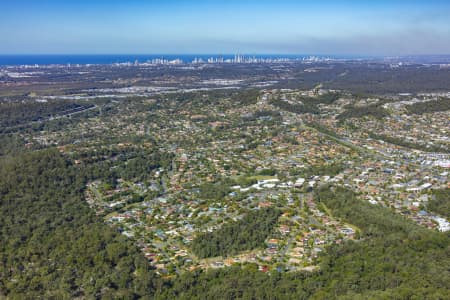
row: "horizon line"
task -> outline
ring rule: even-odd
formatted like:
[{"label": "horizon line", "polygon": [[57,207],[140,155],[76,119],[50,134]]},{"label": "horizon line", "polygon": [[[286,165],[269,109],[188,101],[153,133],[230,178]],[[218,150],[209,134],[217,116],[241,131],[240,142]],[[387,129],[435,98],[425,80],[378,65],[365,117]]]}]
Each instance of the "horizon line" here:
[{"label": "horizon line", "polygon": [[135,55],[139,56],[148,55],[168,55],[172,56],[181,55],[202,55],[200,56],[210,55],[219,56],[238,55],[255,56],[259,55],[282,56],[303,56],[307,55],[322,56],[354,56],[377,57],[399,57],[422,56],[450,56],[450,53],[439,53],[417,54],[359,54],[351,53],[333,54],[311,53],[254,53],[236,52],[234,53],[0,53],[0,56],[24,56],[28,55],[41,56],[46,56],[50,55],[57,56],[63,56],[74,55],[83,56],[87,55],[91,56],[120,55]]}]

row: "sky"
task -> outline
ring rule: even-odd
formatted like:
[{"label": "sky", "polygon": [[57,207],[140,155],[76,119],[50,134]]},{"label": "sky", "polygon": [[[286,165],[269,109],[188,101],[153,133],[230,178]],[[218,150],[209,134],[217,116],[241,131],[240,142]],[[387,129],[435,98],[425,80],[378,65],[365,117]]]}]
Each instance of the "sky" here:
[{"label": "sky", "polygon": [[229,54],[233,53],[254,54],[307,54],[330,55],[399,55],[450,54],[450,0],[425,0],[421,1],[385,0],[369,1],[333,0],[298,1],[288,0],[240,0],[207,1],[193,0],[188,1],[172,0],[159,1],[145,0],[0,0],[0,54]]}]

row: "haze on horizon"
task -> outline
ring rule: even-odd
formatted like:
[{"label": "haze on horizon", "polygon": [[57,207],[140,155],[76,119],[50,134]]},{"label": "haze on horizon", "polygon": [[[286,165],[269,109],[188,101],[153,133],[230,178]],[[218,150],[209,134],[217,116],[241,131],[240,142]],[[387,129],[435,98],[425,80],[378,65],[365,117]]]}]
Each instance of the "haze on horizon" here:
[{"label": "haze on horizon", "polygon": [[3,3],[0,12],[0,54],[106,54],[129,53],[138,54],[233,53],[298,54],[307,53],[329,55],[399,55],[450,54],[450,1],[431,0],[427,1],[381,0],[371,4],[366,1],[294,1],[290,0],[210,1],[203,0],[185,1],[174,0],[156,1],[132,0],[128,1],[110,0],[86,0],[72,1],[45,0],[39,1],[16,0]]}]

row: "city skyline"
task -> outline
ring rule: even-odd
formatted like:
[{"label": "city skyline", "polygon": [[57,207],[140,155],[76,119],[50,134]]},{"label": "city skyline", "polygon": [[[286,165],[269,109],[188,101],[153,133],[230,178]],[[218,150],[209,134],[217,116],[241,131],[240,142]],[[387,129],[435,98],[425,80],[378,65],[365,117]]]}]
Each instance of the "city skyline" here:
[{"label": "city skyline", "polygon": [[450,20],[446,17],[450,11],[450,4],[446,1],[380,1],[371,4],[358,1],[317,1],[313,3],[302,1],[249,1],[242,3],[235,1],[224,3],[217,1],[142,1],[134,0],[123,3],[119,1],[59,1],[49,0],[37,2],[24,0],[4,4],[0,16],[0,54],[113,54],[122,53],[145,54],[179,54],[183,53],[204,54],[216,53],[283,54],[295,54],[308,53],[322,55],[405,55],[450,54]]}]

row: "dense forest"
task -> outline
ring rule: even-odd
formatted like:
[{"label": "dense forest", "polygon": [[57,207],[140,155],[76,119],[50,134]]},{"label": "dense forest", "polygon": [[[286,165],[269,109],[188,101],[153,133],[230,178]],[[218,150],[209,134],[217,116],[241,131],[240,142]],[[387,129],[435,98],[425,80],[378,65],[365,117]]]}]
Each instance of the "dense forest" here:
[{"label": "dense forest", "polygon": [[238,102],[242,104],[247,105],[256,104],[257,100],[258,97],[260,93],[259,90],[255,89],[248,89],[240,92],[234,93],[231,96],[231,100],[234,102]]},{"label": "dense forest", "polygon": [[283,110],[294,113],[299,114],[308,113],[317,114],[320,112],[316,105],[307,103],[299,104],[292,104],[282,100],[273,99],[275,100],[271,100],[271,104]]},{"label": "dense forest", "polygon": [[0,134],[0,157],[7,154],[12,154],[18,151],[22,151],[24,149],[25,141],[23,138],[17,135],[9,134]]},{"label": "dense forest", "polygon": [[355,106],[347,108],[346,110],[337,117],[340,120],[345,120],[351,118],[361,118],[367,116],[371,116],[380,119],[389,115],[389,114],[384,108],[379,105],[375,104],[376,105],[360,106]]},{"label": "dense forest", "polygon": [[311,97],[301,96],[295,100],[302,102],[294,104],[284,101],[280,99],[273,99],[269,102],[273,105],[283,110],[294,113],[299,114],[307,113],[316,114],[320,113],[320,108],[319,110],[318,104],[331,104],[340,98],[340,94],[336,92],[331,92],[315,97]]},{"label": "dense forest", "polygon": [[291,170],[290,174],[293,175],[299,176],[300,175],[307,178],[314,176],[322,176],[326,175],[330,176],[334,176],[340,173],[344,168],[342,164],[338,163],[332,163],[328,164],[323,164],[305,169],[296,170],[296,169]]},{"label": "dense forest", "polygon": [[432,194],[432,199],[428,204],[427,208],[432,211],[436,213],[445,217],[450,218],[450,188],[445,188],[447,189],[438,190],[434,190]]},{"label": "dense forest", "polygon": [[230,179],[229,182],[224,181],[220,181],[215,183],[206,183],[202,184],[199,188],[199,197],[204,199],[208,199],[217,200],[221,199],[229,193],[231,192],[230,185],[233,183]]},{"label": "dense forest", "polygon": [[75,112],[93,106],[91,105],[82,105],[67,101],[51,101],[47,102],[31,102],[26,104],[14,102],[6,102],[0,103],[0,128],[6,129],[9,127],[21,125],[31,122],[38,121],[63,114]]},{"label": "dense forest", "polygon": [[[309,77],[315,77],[316,82],[323,82],[323,88],[350,90],[354,92],[359,92],[380,94],[391,93],[401,93],[407,91],[414,93],[424,92],[447,91],[448,83],[450,79],[450,70],[436,66],[426,66],[415,64],[398,68],[392,68],[387,64],[380,64],[374,63],[372,64],[349,64],[341,65],[337,64],[333,66],[333,69],[315,73],[303,74],[305,81],[310,81]],[[321,79],[328,77],[330,72],[334,73],[332,79]]]},{"label": "dense forest", "polygon": [[319,96],[315,99],[311,99],[320,102],[318,103],[327,104],[331,104],[333,103],[340,98],[341,94],[337,92],[330,92]]},{"label": "dense forest", "polygon": [[439,98],[439,99],[435,101],[431,101],[415,103],[406,107],[408,112],[412,114],[420,114],[444,111],[450,110],[450,99],[448,98]]},{"label": "dense forest", "polygon": [[274,208],[265,208],[255,211],[251,211],[240,220],[238,221],[226,224],[216,231],[199,234],[194,240],[192,246],[192,250],[198,257],[203,258],[209,257],[234,255],[243,250],[250,250],[264,246],[264,242],[268,235],[272,232],[280,214],[280,211]]},{"label": "dense forest", "polygon": [[133,145],[120,147],[107,147],[95,149],[95,151],[89,150],[73,154],[70,158],[74,159],[81,160],[85,163],[85,168],[89,170],[95,178],[100,178],[113,185],[115,185],[117,178],[123,178],[127,180],[132,180],[142,181],[149,178],[151,170],[162,167],[170,170],[173,154],[158,151],[153,148],[145,148]]},{"label": "dense forest", "polygon": [[153,274],[148,264],[139,251],[130,241],[101,222],[84,202],[82,191],[90,174],[74,166],[55,150],[47,150],[28,154],[23,154],[13,158],[4,156],[0,161],[0,241],[0,297],[7,295],[13,299],[35,299],[41,297],[59,299],[66,299],[76,297],[108,297],[113,295],[129,299],[135,297],[149,295],[153,290]]}]

